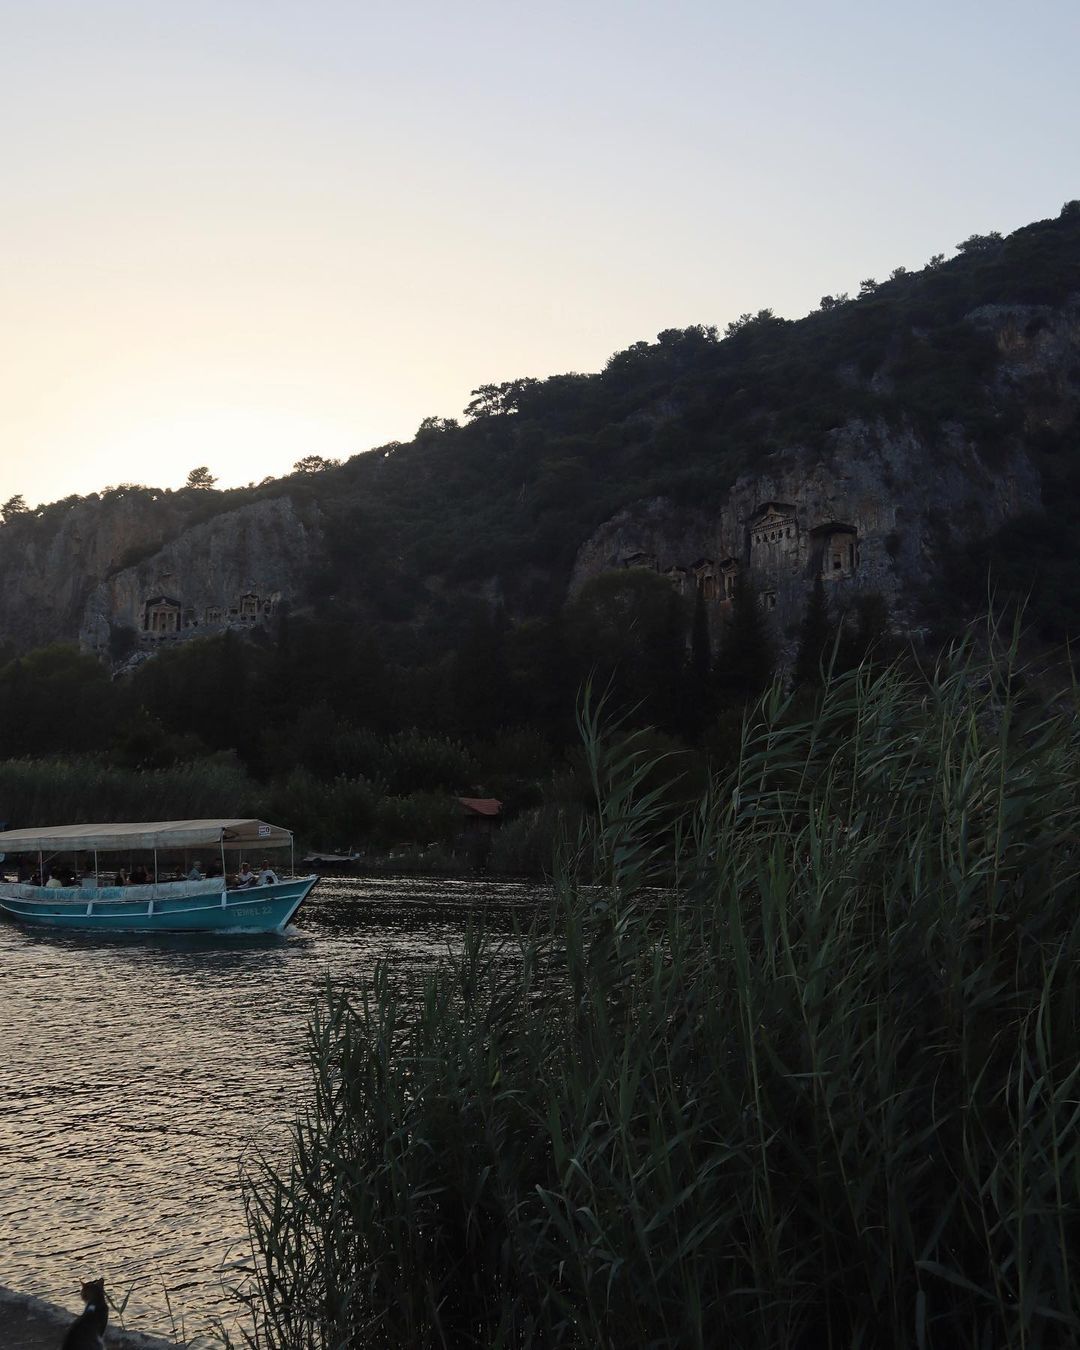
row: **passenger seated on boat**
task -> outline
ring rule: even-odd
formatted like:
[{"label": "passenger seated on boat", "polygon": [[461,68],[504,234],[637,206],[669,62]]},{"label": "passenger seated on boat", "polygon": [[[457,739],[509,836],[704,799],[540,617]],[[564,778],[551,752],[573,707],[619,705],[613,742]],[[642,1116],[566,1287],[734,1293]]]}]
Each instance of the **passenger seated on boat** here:
[{"label": "passenger seated on boat", "polygon": [[149,881],[149,876],[146,868],[140,865],[132,869],[130,879],[131,885],[142,884],[147,884]]},{"label": "passenger seated on boat", "polygon": [[117,887],[122,887],[129,884],[128,876],[125,869],[121,868],[117,871],[113,884]]},{"label": "passenger seated on boat", "polygon": [[235,886],[236,889],[250,888],[256,884],[256,878],[248,863],[243,862],[237,876]]},{"label": "passenger seated on boat", "polygon": [[63,888],[64,882],[60,876],[54,873],[50,875],[46,884],[46,888]]},{"label": "passenger seated on boat", "polygon": [[257,883],[259,885],[277,884],[279,879],[275,872],[270,867],[269,861],[264,859],[261,863]]},{"label": "passenger seated on boat", "polygon": [[195,861],[187,875],[187,880],[192,881],[196,881],[204,879],[204,874],[201,869],[201,865],[199,861]]}]

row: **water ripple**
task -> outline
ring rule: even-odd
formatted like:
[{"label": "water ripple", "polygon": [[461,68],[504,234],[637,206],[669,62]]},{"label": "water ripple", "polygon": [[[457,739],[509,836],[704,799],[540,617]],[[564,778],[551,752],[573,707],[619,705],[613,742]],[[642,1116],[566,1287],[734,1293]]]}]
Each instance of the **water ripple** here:
[{"label": "water ripple", "polygon": [[461,938],[470,909],[481,906],[501,925],[539,900],[538,888],[514,884],[384,879],[323,882],[286,938],[51,935],[0,922],[0,1283],[77,1309],[80,1280],[103,1274],[115,1299],[131,1289],[124,1320],[144,1331],[167,1335],[183,1327],[189,1336],[231,1311],[228,1288],[249,1255],[238,1184],[240,1159],[252,1145],[273,1153],[284,1147],[287,1127],[307,1088],[305,1032],[311,1008],[327,977],[362,983],[380,959],[403,984],[411,984]]}]

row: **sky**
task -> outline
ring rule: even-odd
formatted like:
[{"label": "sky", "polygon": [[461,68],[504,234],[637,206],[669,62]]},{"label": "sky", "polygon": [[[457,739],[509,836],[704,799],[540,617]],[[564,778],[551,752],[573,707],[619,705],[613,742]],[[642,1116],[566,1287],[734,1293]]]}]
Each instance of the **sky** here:
[{"label": "sky", "polygon": [[794,319],[831,294],[902,265],[914,269],[973,233],[1012,230],[1080,196],[1080,4],[1075,0],[755,0],[532,0],[393,0],[0,0],[0,502],[18,493],[31,505],[124,482],[179,488],[192,466],[207,465],[225,487],[286,473],[303,454],[343,457],[412,435],[425,415],[458,416],[478,384],[600,368],[613,352],[667,328],[717,323],[765,306]]}]

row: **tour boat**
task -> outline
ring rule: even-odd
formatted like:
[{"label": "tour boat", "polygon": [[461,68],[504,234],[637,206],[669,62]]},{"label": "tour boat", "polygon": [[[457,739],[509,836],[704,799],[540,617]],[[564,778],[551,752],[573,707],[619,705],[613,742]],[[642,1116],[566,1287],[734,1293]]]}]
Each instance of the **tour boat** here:
[{"label": "tour boat", "polygon": [[[244,886],[228,881],[227,854],[257,863],[265,850],[293,846],[292,832],[257,820],[226,819],[72,825],[0,832],[0,874],[15,854],[23,860],[23,870],[37,868],[34,880],[0,880],[0,911],[28,924],[108,932],[207,932],[282,933],[319,878],[315,875]],[[105,880],[139,856],[147,879],[139,884],[106,884]],[[47,870],[57,867],[58,856],[76,861],[72,884],[44,885]],[[197,863],[206,858],[221,863],[219,876],[199,876]],[[180,878],[165,875],[169,854],[179,862]],[[103,876],[101,854],[111,855],[111,870]]]}]

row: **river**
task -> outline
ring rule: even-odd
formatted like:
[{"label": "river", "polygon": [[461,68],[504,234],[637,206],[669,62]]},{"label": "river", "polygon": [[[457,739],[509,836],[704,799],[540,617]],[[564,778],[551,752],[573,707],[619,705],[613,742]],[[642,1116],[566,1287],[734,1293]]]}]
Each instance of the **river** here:
[{"label": "river", "polygon": [[241,1275],[248,1253],[239,1185],[241,1158],[253,1146],[281,1156],[290,1122],[308,1089],[304,1036],[314,1001],[327,976],[359,985],[381,959],[406,988],[460,941],[470,909],[482,909],[501,927],[540,902],[544,891],[535,885],[409,878],[323,881],[284,938],[50,935],[0,921],[0,1284],[77,1310],[80,1280],[103,1275],[114,1301],[129,1295],[123,1323],[141,1331],[201,1338],[216,1317],[233,1318],[229,1287]]}]

